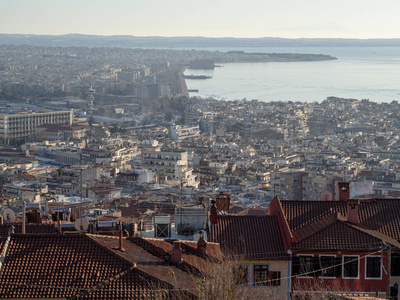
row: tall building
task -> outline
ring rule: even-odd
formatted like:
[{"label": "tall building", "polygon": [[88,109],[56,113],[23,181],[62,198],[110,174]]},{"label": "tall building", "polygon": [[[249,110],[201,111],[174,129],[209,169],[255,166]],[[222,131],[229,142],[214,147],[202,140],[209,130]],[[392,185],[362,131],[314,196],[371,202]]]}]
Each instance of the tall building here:
[{"label": "tall building", "polygon": [[197,187],[199,183],[196,179],[196,175],[192,174],[193,169],[188,167],[188,156],[187,152],[183,151],[162,151],[156,148],[152,148],[142,148],[141,158],[143,167],[147,168],[159,176],[165,176],[167,180],[172,181],[182,181],[185,186],[192,186]]},{"label": "tall building", "polygon": [[23,139],[35,134],[36,127],[45,124],[51,124],[72,125],[73,115],[73,110],[53,111],[49,110],[27,111],[13,111],[2,113],[0,113],[0,138],[3,143],[8,143],[10,139]]}]

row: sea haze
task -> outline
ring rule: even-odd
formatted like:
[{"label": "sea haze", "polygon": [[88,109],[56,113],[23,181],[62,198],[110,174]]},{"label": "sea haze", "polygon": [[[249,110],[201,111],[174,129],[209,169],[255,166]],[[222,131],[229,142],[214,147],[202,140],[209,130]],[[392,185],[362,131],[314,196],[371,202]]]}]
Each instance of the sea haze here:
[{"label": "sea haze", "polygon": [[208,97],[225,100],[257,99],[261,101],[285,101],[320,102],[331,96],[360,99],[367,99],[377,102],[389,102],[395,100],[400,100],[400,47],[326,47],[316,48],[312,47],[262,48],[201,48],[201,50],[220,51],[242,50],[247,52],[328,54],[337,57],[337,60],[312,62],[282,62],[260,63],[234,63],[224,64],[220,67],[213,70],[186,70],[184,75],[203,75],[212,76],[212,79],[200,80],[186,79],[188,89],[198,89],[199,93],[190,93],[191,96]]}]

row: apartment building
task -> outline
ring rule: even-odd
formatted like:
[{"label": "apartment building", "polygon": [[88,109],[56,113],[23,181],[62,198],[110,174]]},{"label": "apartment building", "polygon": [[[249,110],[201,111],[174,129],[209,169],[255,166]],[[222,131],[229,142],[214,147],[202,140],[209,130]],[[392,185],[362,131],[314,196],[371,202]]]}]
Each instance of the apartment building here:
[{"label": "apartment building", "polygon": [[302,191],[302,180],[303,172],[292,172],[276,172],[272,173],[271,180],[272,187],[274,191],[274,194],[279,196],[280,198],[289,200],[294,199],[301,199]]},{"label": "apartment building", "polygon": [[314,173],[310,173],[307,175],[303,176],[302,181],[302,199],[307,200],[321,200],[321,193],[327,191],[331,194],[322,194],[323,198],[327,195],[328,199],[322,199],[325,200],[331,200],[334,192],[333,187],[333,181],[332,176],[318,175]]},{"label": "apartment building", "polygon": [[23,139],[35,134],[35,129],[39,126],[45,124],[49,124],[72,125],[73,115],[73,111],[71,110],[56,111],[44,110],[39,111],[11,111],[3,113],[0,113],[0,138],[4,144],[4,142],[9,142],[9,139]]},{"label": "apartment building", "polygon": [[165,176],[167,180],[174,181],[182,181],[188,186],[193,186],[197,187],[198,183],[196,180],[196,175],[192,174],[193,169],[188,167],[188,153],[184,151],[163,151],[156,148],[152,148],[142,148],[141,161],[142,159],[142,166],[147,169],[152,171],[159,176]]},{"label": "apartment building", "polygon": [[174,125],[176,126],[171,126],[170,131],[170,137],[175,141],[181,141],[188,138],[195,138],[200,136],[200,130],[198,125],[194,126],[186,126]]}]

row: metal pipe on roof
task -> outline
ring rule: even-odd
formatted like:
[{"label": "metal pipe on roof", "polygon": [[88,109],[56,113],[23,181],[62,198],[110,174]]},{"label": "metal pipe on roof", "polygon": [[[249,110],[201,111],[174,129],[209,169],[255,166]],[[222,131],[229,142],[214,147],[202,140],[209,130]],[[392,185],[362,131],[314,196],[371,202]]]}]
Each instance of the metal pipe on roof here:
[{"label": "metal pipe on roof", "polygon": [[25,234],[26,228],[26,204],[24,200],[23,202],[23,208],[22,223],[22,234]]}]

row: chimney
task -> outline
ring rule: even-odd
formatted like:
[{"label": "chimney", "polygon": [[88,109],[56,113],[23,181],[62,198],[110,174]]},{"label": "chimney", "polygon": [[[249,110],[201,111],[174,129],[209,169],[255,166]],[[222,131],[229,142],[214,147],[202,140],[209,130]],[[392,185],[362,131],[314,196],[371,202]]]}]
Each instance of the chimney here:
[{"label": "chimney", "polygon": [[339,201],[346,201],[346,200],[350,199],[350,183],[348,182],[340,182],[338,183],[339,191]]},{"label": "chimney", "polygon": [[180,241],[174,241],[173,243],[172,254],[171,258],[172,262],[177,263],[181,262],[182,258],[182,254],[181,243]]},{"label": "chimney", "polygon": [[212,200],[211,202],[212,204],[210,210],[210,221],[211,225],[216,225],[218,222],[218,215],[217,210],[215,204],[215,200]]},{"label": "chimney", "polygon": [[119,223],[119,245],[117,250],[122,251],[120,252],[125,252],[125,249],[123,247],[123,224],[121,220]]},{"label": "chimney", "polygon": [[357,225],[359,224],[358,212],[359,212],[360,201],[357,199],[348,199],[347,202],[347,218],[348,222],[352,224]]},{"label": "chimney", "polygon": [[206,251],[207,243],[205,239],[204,238],[204,232],[202,231],[200,231],[200,237],[197,243],[197,249],[203,252],[205,252]]}]

